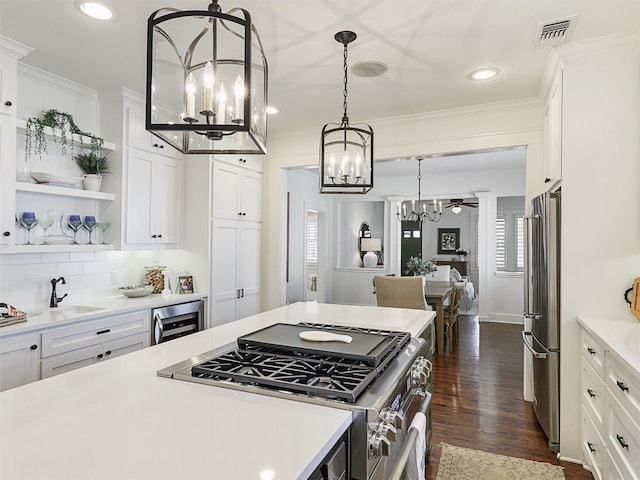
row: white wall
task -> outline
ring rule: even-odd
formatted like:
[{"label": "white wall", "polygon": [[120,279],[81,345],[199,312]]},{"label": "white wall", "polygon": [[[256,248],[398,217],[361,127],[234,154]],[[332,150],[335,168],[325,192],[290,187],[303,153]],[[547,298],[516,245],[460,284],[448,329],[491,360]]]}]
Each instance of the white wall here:
[{"label": "white wall", "polygon": [[[583,51],[566,51],[564,65],[564,88],[562,186],[561,307],[561,452],[564,456],[580,458],[580,410],[574,407],[580,403],[580,335],[576,317],[582,314],[604,318],[615,317],[633,318],[622,294],[640,273],[640,190],[637,183],[640,178],[640,54],[640,42],[637,34],[634,38],[608,39],[593,47],[594,53],[588,54]],[[611,44],[614,39],[622,41],[615,49]]]}]

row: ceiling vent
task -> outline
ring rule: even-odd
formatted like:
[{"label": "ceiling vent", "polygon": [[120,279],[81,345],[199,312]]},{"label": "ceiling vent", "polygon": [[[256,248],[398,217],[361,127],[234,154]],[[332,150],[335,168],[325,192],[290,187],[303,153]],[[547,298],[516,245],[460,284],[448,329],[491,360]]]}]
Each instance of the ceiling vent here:
[{"label": "ceiling vent", "polygon": [[538,26],[536,36],[536,46],[555,46],[566,42],[572,35],[576,25],[578,17],[578,15],[574,15],[565,18],[542,22]]}]

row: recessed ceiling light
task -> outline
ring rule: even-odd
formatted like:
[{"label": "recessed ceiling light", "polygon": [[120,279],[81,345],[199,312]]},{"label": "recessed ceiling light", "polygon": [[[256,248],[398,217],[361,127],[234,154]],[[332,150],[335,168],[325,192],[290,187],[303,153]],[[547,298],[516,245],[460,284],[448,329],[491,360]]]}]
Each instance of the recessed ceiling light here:
[{"label": "recessed ceiling light", "polygon": [[469,77],[474,80],[486,80],[494,77],[500,73],[500,69],[493,67],[483,68],[475,71],[470,74]]},{"label": "recessed ceiling light", "polygon": [[266,112],[266,113],[270,115],[277,114],[279,111],[276,107],[268,106],[267,105]]},{"label": "recessed ceiling light", "polygon": [[387,72],[389,68],[387,64],[377,61],[365,61],[354,64],[350,69],[351,73],[358,76],[363,77],[376,77],[382,75]]},{"label": "recessed ceiling light", "polygon": [[93,2],[84,2],[79,4],[79,9],[85,14],[93,18],[101,20],[106,20],[111,19],[113,15],[109,8],[99,3]]}]

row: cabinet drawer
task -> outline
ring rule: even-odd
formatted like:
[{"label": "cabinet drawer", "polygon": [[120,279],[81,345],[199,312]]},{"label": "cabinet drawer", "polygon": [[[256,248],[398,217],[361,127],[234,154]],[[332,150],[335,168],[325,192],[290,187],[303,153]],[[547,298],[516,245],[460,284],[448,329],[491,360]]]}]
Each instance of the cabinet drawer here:
[{"label": "cabinet drawer", "polygon": [[611,456],[610,452],[608,452],[605,459],[605,463],[604,480],[609,480],[634,479],[633,475],[622,465],[617,465]]},{"label": "cabinet drawer", "polygon": [[141,333],[149,333],[150,323],[150,311],[145,309],[140,311],[112,317],[107,317],[100,320],[83,322],[66,327],[62,327],[47,331],[42,333],[42,359],[51,356],[102,343],[119,338]]},{"label": "cabinet drawer", "polygon": [[613,396],[607,395],[607,434],[606,443],[614,461],[621,469],[629,470],[632,476],[623,478],[631,478],[640,480],[640,428]]},{"label": "cabinet drawer", "polygon": [[607,351],[607,378],[606,376],[607,387],[620,403],[625,408],[632,418],[640,419],[640,376],[636,373],[632,371],[613,354]]},{"label": "cabinet drawer", "polygon": [[595,480],[601,480],[603,477],[603,472],[605,461],[606,450],[604,441],[600,435],[590,416],[583,405],[582,414],[582,448],[586,462],[589,466]]},{"label": "cabinet drawer", "polygon": [[582,378],[581,383],[582,391],[581,395],[583,405],[591,415],[598,429],[602,428],[605,409],[605,385],[603,380],[597,374],[586,357],[582,356]]},{"label": "cabinet drawer", "polygon": [[42,378],[46,378],[73,370],[102,361],[145,348],[149,346],[149,336],[147,332],[116,339],[99,344],[71,351],[43,359],[41,363],[41,374]]},{"label": "cabinet drawer", "polygon": [[604,363],[605,359],[604,350],[603,346],[584,330],[582,330],[582,336],[581,340],[582,344],[582,352],[584,356],[594,369],[600,378],[604,379],[605,377]]}]

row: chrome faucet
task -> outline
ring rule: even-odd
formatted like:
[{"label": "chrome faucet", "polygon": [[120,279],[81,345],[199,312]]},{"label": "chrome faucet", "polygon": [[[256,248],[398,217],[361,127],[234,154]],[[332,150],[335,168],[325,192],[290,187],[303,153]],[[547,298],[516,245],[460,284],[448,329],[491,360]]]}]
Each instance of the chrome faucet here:
[{"label": "chrome faucet", "polygon": [[56,286],[58,282],[61,282],[63,285],[66,284],[64,277],[60,277],[57,279],[53,278],[51,281],[52,288],[52,292],[50,302],[50,308],[58,307],[58,303],[62,301],[67,295],[66,293],[61,297],[57,297]]}]

